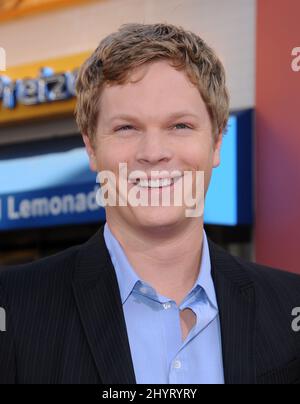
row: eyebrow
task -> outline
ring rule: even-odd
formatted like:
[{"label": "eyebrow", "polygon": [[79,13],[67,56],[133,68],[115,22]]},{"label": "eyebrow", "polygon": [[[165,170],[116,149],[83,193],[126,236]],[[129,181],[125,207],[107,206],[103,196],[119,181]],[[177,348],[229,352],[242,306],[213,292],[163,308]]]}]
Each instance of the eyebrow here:
[{"label": "eyebrow", "polygon": [[[180,111],[170,114],[166,119],[167,121],[184,117],[193,117],[199,119],[199,115],[196,114],[191,112],[192,111]],[[119,114],[110,118],[108,121],[110,123],[118,119],[125,120],[138,121],[139,119],[138,117],[128,114]]]}]

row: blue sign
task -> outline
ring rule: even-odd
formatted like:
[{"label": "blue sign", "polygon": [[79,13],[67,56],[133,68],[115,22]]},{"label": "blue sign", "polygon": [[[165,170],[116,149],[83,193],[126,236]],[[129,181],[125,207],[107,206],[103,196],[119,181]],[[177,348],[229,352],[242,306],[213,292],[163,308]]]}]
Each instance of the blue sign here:
[{"label": "blue sign", "polygon": [[206,224],[230,226],[243,225],[249,225],[253,223],[253,142],[253,110],[247,110],[231,114],[228,126],[228,132],[224,135],[221,153],[221,163],[219,167],[214,169],[209,189],[206,197],[204,218]]},{"label": "blue sign", "polygon": [[72,224],[99,222],[105,219],[105,211],[96,204],[96,193],[100,186],[96,182],[96,174],[90,171],[87,154],[84,148],[80,147],[69,151],[0,161],[0,231],[5,230],[44,227]]},{"label": "blue sign", "polygon": [[15,229],[45,227],[72,224],[77,224],[95,222],[99,222],[105,220],[105,213],[104,209],[100,208],[96,200],[96,194],[99,189],[99,185],[84,184],[80,184],[75,186],[68,186],[57,188],[21,193],[4,195],[0,197],[0,230],[7,229]]}]

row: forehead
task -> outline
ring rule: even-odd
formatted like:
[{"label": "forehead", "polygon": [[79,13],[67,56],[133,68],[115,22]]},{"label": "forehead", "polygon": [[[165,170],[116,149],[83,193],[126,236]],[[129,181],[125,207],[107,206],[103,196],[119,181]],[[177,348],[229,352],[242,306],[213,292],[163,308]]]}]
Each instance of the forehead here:
[{"label": "forehead", "polygon": [[101,95],[100,106],[100,110],[105,111],[104,116],[117,113],[130,111],[134,110],[136,114],[142,114],[150,109],[163,112],[167,110],[170,112],[176,109],[185,109],[190,108],[192,112],[201,112],[205,107],[202,98],[198,89],[190,80],[185,71],[178,71],[166,61],[157,61],[144,65],[137,69],[129,76],[129,80],[124,84],[105,85]]}]

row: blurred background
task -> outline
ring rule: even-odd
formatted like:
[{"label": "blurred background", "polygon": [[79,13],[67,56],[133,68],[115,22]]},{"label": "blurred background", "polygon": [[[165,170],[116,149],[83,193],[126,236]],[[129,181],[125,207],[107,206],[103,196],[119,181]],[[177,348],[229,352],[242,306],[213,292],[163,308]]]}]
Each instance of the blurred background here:
[{"label": "blurred background", "polygon": [[105,36],[119,28],[121,24],[131,22],[153,23],[167,22],[179,25],[198,34],[217,51],[225,66],[231,99],[231,112],[228,130],[224,140],[221,166],[215,169],[206,202],[205,227],[209,236],[232,253],[253,261],[299,273],[300,205],[300,139],[298,117],[300,90],[300,26],[297,20],[300,13],[300,2],[296,0],[68,0],[0,0],[0,265],[8,265],[33,261],[87,240],[105,220],[105,213],[95,202],[96,183],[94,174],[89,171],[88,160],[73,115],[75,103],[74,83],[78,68]]}]

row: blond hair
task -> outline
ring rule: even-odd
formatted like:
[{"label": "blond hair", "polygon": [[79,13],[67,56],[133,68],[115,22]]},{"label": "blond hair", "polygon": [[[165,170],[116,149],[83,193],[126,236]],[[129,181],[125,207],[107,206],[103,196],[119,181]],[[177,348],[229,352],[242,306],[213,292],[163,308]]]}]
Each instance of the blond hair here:
[{"label": "blond hair", "polygon": [[96,132],[101,92],[105,84],[125,84],[133,70],[145,64],[159,60],[167,60],[175,68],[186,72],[191,82],[197,86],[206,105],[211,120],[213,131],[216,136],[226,129],[229,113],[229,97],[225,81],[225,70],[220,60],[212,49],[197,35],[180,27],[169,24],[138,24],[133,23],[122,25],[119,30],[104,38],[93,53],[80,68],[76,82],[77,103],[75,113],[76,120],[80,132],[87,135],[93,140]]}]

